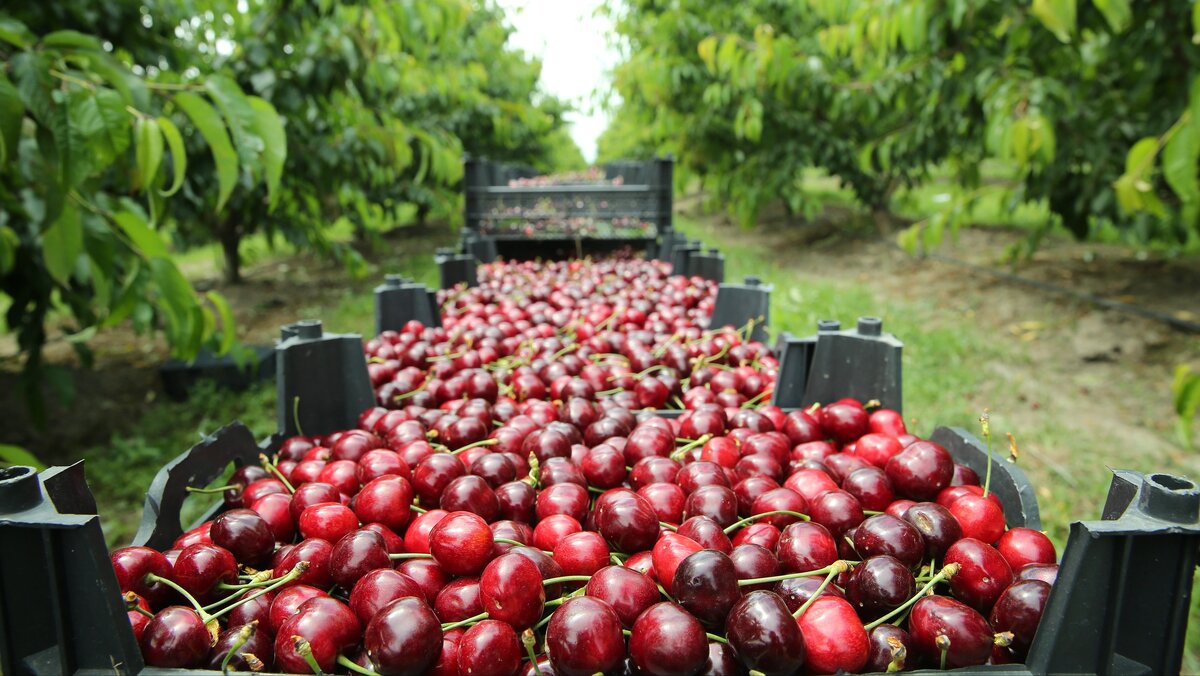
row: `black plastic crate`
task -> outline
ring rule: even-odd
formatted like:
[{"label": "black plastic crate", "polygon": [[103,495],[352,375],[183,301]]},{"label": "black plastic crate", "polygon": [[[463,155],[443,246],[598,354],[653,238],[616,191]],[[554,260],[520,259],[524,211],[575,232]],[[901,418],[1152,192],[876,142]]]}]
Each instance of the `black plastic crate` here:
[{"label": "black plastic crate", "polygon": [[192,388],[201,381],[211,381],[221,388],[241,391],[258,382],[273,379],[275,374],[274,348],[270,346],[248,346],[250,351],[245,361],[240,363],[234,356],[228,354],[219,356],[206,349],[201,351],[193,362],[171,359],[160,366],[159,371],[164,390],[168,397],[176,401],[186,401]]}]

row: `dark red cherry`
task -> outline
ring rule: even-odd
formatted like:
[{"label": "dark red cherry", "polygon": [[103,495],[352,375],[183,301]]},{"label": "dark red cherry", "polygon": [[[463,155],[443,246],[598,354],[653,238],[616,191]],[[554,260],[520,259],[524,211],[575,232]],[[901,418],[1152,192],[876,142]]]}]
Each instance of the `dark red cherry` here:
[{"label": "dark red cherry", "polygon": [[843,481],[841,488],[857,499],[864,510],[883,511],[893,502],[895,497],[891,484],[883,470],[873,467],[857,469],[848,475]]},{"label": "dark red cherry", "polygon": [[659,521],[674,524],[680,524],[683,520],[686,496],[682,489],[677,484],[660,482],[645,485],[636,492],[645,499],[653,509]]},{"label": "dark red cherry", "polygon": [[404,531],[412,514],[410,507],[413,501],[414,493],[408,480],[396,475],[387,475],[370,481],[361,488],[354,501],[354,512],[362,523],[380,523],[397,533]]},{"label": "dark red cherry", "polygon": [[706,485],[698,488],[689,495],[685,503],[685,519],[695,516],[705,516],[714,520],[722,527],[727,527],[733,524],[738,518],[738,503],[736,494],[727,485]]},{"label": "dark red cherry", "polygon": [[[787,511],[805,514],[809,509],[808,504],[804,497],[789,488],[780,487],[766,491],[753,500],[750,512],[751,516],[773,511]],[[761,518],[757,523],[768,523],[780,529],[801,520],[801,517],[785,514],[776,514]]]},{"label": "dark red cherry", "polygon": [[649,608],[638,617],[633,626],[629,644],[629,655],[641,673],[651,676],[673,676],[698,673],[708,660],[708,641],[704,630],[699,621],[680,606],[669,602],[661,602]]},{"label": "dark red cherry", "polygon": [[172,579],[202,603],[207,603],[215,600],[222,595],[218,587],[220,583],[233,584],[237,583],[238,567],[234,556],[227,550],[216,545],[204,544],[196,544],[183,549],[173,568]]},{"label": "dark red cherry", "polygon": [[228,627],[235,627],[248,624],[257,621],[264,632],[273,634],[270,623],[270,608],[277,592],[268,592],[261,594],[259,589],[251,589],[239,595],[239,601],[245,601],[231,610],[228,616]]},{"label": "dark red cherry", "polygon": [[466,470],[461,462],[456,456],[446,453],[438,453],[429,456],[420,461],[413,469],[411,484],[423,506],[438,506],[443,491],[448,484],[455,479],[466,474]]},{"label": "dark red cherry", "polygon": [[522,481],[511,481],[496,488],[495,492],[498,503],[498,518],[528,523],[532,523],[535,519],[535,511],[536,491],[529,484]]},{"label": "dark red cherry", "polygon": [[862,523],[865,517],[861,504],[850,494],[841,490],[831,490],[822,493],[809,501],[808,513],[814,523],[818,523],[828,528],[834,536],[839,536]]},{"label": "dark red cherry", "polygon": [[467,475],[453,479],[444,489],[440,498],[440,507],[450,512],[470,512],[478,515],[483,518],[486,523],[496,520],[499,509],[499,503],[494,491],[483,478],[473,475]]},{"label": "dark red cherry", "polygon": [[1058,560],[1054,545],[1044,533],[1029,528],[1019,527],[1010,529],[1001,536],[997,542],[996,547],[1015,572],[1030,564],[1054,564]]},{"label": "dark red cherry", "polygon": [[869,653],[869,641],[867,633],[854,609],[847,600],[834,596],[823,596],[816,599],[797,620],[805,647],[807,671],[814,674],[855,673],[861,671],[867,661]]},{"label": "dark red cherry", "polygon": [[926,544],[919,531],[908,522],[886,514],[878,514],[868,518],[855,529],[853,539],[854,547],[860,556],[866,558],[881,555],[888,555],[894,557],[907,567],[914,568],[920,564],[925,554]]},{"label": "dark red cherry", "polygon": [[424,600],[424,595],[420,586],[409,577],[390,568],[381,568],[368,573],[358,580],[349,596],[349,606],[365,627],[378,611],[396,599],[411,596]]},{"label": "dark red cherry", "polygon": [[1027,564],[1015,572],[1015,579],[1021,580],[1026,579],[1034,579],[1043,581],[1051,585],[1055,583],[1059,568],[1057,564]]},{"label": "dark red cherry", "polygon": [[243,640],[246,624],[230,624],[228,628],[220,632],[217,641],[210,650],[206,667],[211,670],[220,670],[230,652],[234,653],[227,663],[227,668],[231,671],[252,671],[257,667],[260,671],[265,668],[271,668],[274,662],[273,645],[274,637],[262,624],[256,625],[250,631],[248,640]]},{"label": "dark red cherry", "polygon": [[392,567],[384,539],[379,533],[367,530],[356,530],[346,535],[335,544],[330,556],[329,570],[333,581],[345,590],[351,590],[361,577],[374,570]]},{"label": "dark red cherry", "polygon": [[[817,576],[808,577],[792,578],[775,583],[771,589],[783,600],[789,611],[794,613],[815,594],[825,578]],[[820,591],[820,595],[828,595],[844,597],[842,592],[835,584],[830,584]]]},{"label": "dark red cherry", "polygon": [[451,580],[449,575],[435,560],[417,558],[402,561],[396,570],[414,580],[421,588],[427,603],[433,605],[440,591]]},{"label": "dark red cherry", "polygon": [[480,592],[480,583],[478,578],[470,577],[462,577],[454,580],[445,585],[439,592],[433,605],[434,612],[442,622],[455,622],[467,619],[483,612],[483,608]]},{"label": "dark red cherry", "polygon": [[535,510],[538,520],[544,519],[555,514],[565,514],[570,516],[580,523],[584,522],[588,515],[588,507],[590,500],[589,493],[584,486],[574,483],[559,483],[543,489],[538,494],[535,505]]},{"label": "dark red cherry", "polygon": [[277,664],[281,671],[300,673],[312,670],[299,652],[297,637],[308,641],[313,657],[323,671],[333,671],[337,656],[357,644],[362,635],[362,627],[352,611],[338,600],[327,596],[317,596],[304,602],[293,616],[286,620],[280,628],[274,646]]},{"label": "dark red cherry", "polygon": [[695,541],[705,548],[719,551],[727,554],[732,551],[732,544],[720,525],[711,518],[704,516],[694,516],[684,521],[676,531],[680,535]]},{"label": "dark red cherry", "polygon": [[227,511],[219,515],[214,521],[210,534],[214,544],[229,550],[239,562],[254,566],[262,565],[268,561],[275,547],[275,536],[265,519],[254,510],[241,508]]},{"label": "dark red cherry", "polygon": [[480,591],[483,610],[488,613],[490,618],[505,622],[520,630],[532,627],[541,617],[545,601],[545,593],[542,583],[542,575],[538,566],[528,558],[519,554],[509,553],[495,558],[486,566],[480,579]]},{"label": "dark red cherry", "polygon": [[1012,632],[1013,638],[1009,646],[1003,648],[1012,660],[1018,662],[1023,661],[1028,652],[1041,619],[1051,589],[1050,585],[1039,580],[1018,580],[1008,587],[1001,595],[992,609],[990,616],[990,624],[996,632]]},{"label": "dark red cherry", "polygon": [[341,495],[338,489],[327,483],[313,482],[297,487],[295,493],[291,494],[290,513],[293,521],[298,523],[301,515],[306,508],[321,503],[340,503]]},{"label": "dark red cherry", "polygon": [[673,594],[677,603],[705,624],[714,627],[721,627],[729,611],[741,596],[736,567],[729,556],[721,552],[707,549],[694,553],[685,558],[676,569],[672,583]]},{"label": "dark red cherry", "polygon": [[732,541],[734,547],[744,544],[755,544],[772,551],[775,550],[781,533],[780,529],[768,524],[752,523],[736,531]]},{"label": "dark red cherry", "polygon": [[655,457],[645,458],[632,465],[632,469],[629,476],[630,485],[635,491],[648,484],[661,482],[674,483],[680,468],[679,463],[666,457]]},{"label": "dark red cherry", "polygon": [[882,624],[873,628],[869,633],[870,644],[868,660],[863,670],[870,672],[888,672],[890,668],[896,671],[902,671],[912,667],[916,662],[915,656],[910,654],[913,649],[912,640],[907,631],[891,624]]},{"label": "dark red cherry", "polygon": [[660,600],[660,594],[653,580],[639,572],[622,566],[607,566],[593,574],[586,587],[586,595],[605,601],[617,615],[622,626],[629,627],[644,610]]},{"label": "dark red cherry", "polygon": [[962,538],[963,534],[961,527],[956,518],[944,507],[932,502],[915,503],[904,512],[903,518],[921,534],[925,544],[927,556],[934,559],[940,559],[952,544]]},{"label": "dark red cherry", "polygon": [[999,552],[986,543],[970,538],[963,538],[950,547],[945,554],[945,564],[957,563],[962,567],[950,580],[950,587],[955,597],[981,612],[989,612],[1003,591],[1012,583],[1013,577],[1011,569]]},{"label": "dark red cherry", "polygon": [[454,512],[445,516],[434,527],[429,535],[430,552],[442,568],[451,575],[462,576],[479,575],[492,555],[494,540],[486,522],[478,515],[468,512]]},{"label": "dark red cherry", "polygon": [[777,554],[782,570],[787,573],[808,572],[829,566],[839,558],[837,546],[830,531],[818,523],[808,522],[799,522],[790,525],[782,531],[777,548]]},{"label": "dark red cherry", "polygon": [[351,509],[339,503],[321,503],[305,508],[298,521],[299,530],[303,538],[320,538],[335,543],[348,533],[357,529],[359,525],[358,518]]},{"label": "dark red cherry", "polygon": [[941,490],[949,485],[953,475],[953,461],[949,453],[938,444],[927,441],[916,441],[888,461],[885,471],[894,489],[898,495],[917,500],[933,500]]},{"label": "dark red cherry", "polygon": [[940,663],[942,648],[938,646],[939,636],[946,649],[946,667],[953,668],[984,664],[992,652],[993,633],[985,618],[974,609],[954,599],[945,596],[933,595],[923,597],[914,604],[908,622],[912,642],[918,657],[927,664],[936,665]]},{"label": "dark red cherry", "polygon": [[211,637],[205,624],[195,609],[178,606],[170,606],[156,613],[143,630],[140,644],[142,655],[148,666],[170,668],[193,668],[203,665],[211,647]]},{"label": "dark red cherry", "polygon": [[909,566],[891,556],[881,555],[866,559],[852,570],[845,588],[846,596],[862,620],[868,622],[876,619],[905,603],[916,591],[915,581]]},{"label": "dark red cherry", "polygon": [[486,619],[471,627],[463,634],[458,646],[459,673],[471,676],[514,676],[519,669],[524,652],[517,635],[512,626],[496,620]]},{"label": "dark red cherry", "polygon": [[786,415],[783,431],[794,445],[824,440],[827,435],[815,418],[805,410],[796,410]]},{"label": "dark red cherry", "polygon": [[110,557],[113,568],[116,574],[119,587],[123,593],[131,591],[146,599],[152,608],[159,607],[169,599],[174,592],[168,586],[159,582],[150,582],[145,579],[148,572],[173,581],[172,565],[163,554],[149,547],[131,546],[114,550]]},{"label": "dark red cherry", "polygon": [[272,602],[269,611],[269,629],[273,634],[278,632],[280,628],[287,620],[297,613],[300,606],[309,599],[320,596],[328,596],[328,594],[320,589],[306,585],[297,585],[285,589],[276,594],[275,598]]},{"label": "dark red cherry", "polygon": [[387,604],[376,613],[367,625],[363,640],[367,655],[376,670],[382,673],[416,676],[425,673],[437,663],[443,648],[443,638],[439,621],[427,604],[419,598],[409,596],[400,598]]},{"label": "dark red cherry", "polygon": [[803,666],[805,659],[805,648],[799,626],[780,597],[770,591],[753,591],[743,597],[731,610],[726,621],[727,638],[745,669],[758,671],[768,676],[786,676],[794,673]]},{"label": "dark red cherry", "polygon": [[632,494],[626,498],[614,502],[595,513],[598,530],[616,551],[630,553],[650,549],[655,543],[660,529],[658,516],[647,500],[636,494]]},{"label": "dark red cherry", "polygon": [[299,585],[308,585],[322,588],[327,587],[333,582],[329,570],[329,564],[333,549],[333,545],[324,540],[312,538],[302,541],[290,549],[280,560],[274,568],[273,573],[274,577],[281,577],[289,572],[301,561],[308,561],[308,567],[301,575],[286,586]]},{"label": "dark red cherry", "polygon": [[621,623],[615,610],[603,600],[592,596],[589,590],[589,595],[568,600],[553,614],[546,632],[546,648],[555,673],[564,676],[590,676],[596,673],[609,673],[622,663],[625,655],[625,645]]},{"label": "dark red cherry", "polygon": [[[745,543],[735,546],[729,556],[733,563],[737,578],[740,580],[776,576],[780,569],[778,558],[769,550],[756,544]],[[757,585],[742,587],[743,593],[757,589],[770,590],[772,587],[771,583],[761,583]]]}]

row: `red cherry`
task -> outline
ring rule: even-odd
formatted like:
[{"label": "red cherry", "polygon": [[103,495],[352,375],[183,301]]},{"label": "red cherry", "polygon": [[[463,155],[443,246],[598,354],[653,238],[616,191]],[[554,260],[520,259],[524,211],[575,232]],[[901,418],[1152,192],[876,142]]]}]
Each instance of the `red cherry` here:
[{"label": "red cherry", "polygon": [[1003,510],[996,503],[989,499],[974,495],[964,495],[952,503],[948,508],[962,526],[964,536],[977,539],[989,543],[995,543],[1004,534],[1005,524]]},{"label": "red cherry", "polygon": [[525,629],[533,626],[540,618],[544,609],[545,597],[541,571],[534,562],[522,555],[510,553],[502,555],[492,560],[484,570],[480,580],[480,592],[483,609],[492,618],[509,624],[516,629]]},{"label": "red cherry", "polygon": [[1012,583],[1013,577],[1011,568],[999,552],[984,542],[970,538],[963,538],[951,546],[945,553],[945,564],[958,563],[962,567],[950,580],[951,590],[957,598],[981,612],[989,612],[1001,593]]},{"label": "red cherry", "polygon": [[603,538],[597,533],[590,531],[582,531],[568,535],[560,540],[553,550],[553,558],[562,568],[565,575],[591,575],[607,565],[609,561],[610,552]]},{"label": "red cherry", "polygon": [[301,535],[305,538],[317,538],[332,542],[336,542],[359,526],[358,518],[351,509],[339,503],[320,503],[304,509],[299,518],[298,524]]},{"label": "red cherry", "polygon": [[777,548],[777,554],[783,571],[787,573],[808,572],[829,566],[839,558],[837,546],[831,533],[822,525],[811,522],[798,522],[788,526],[782,531]]},{"label": "red cherry", "polygon": [[142,632],[140,644],[142,655],[148,666],[168,668],[194,668],[202,665],[211,647],[211,640],[207,627],[195,609],[178,606],[170,606],[158,612],[146,625]]},{"label": "red cherry", "polygon": [[653,676],[671,676],[697,673],[706,663],[708,656],[708,644],[703,627],[695,618],[680,606],[669,602],[661,602],[651,607],[641,614],[633,625],[629,646],[629,654],[633,662],[641,672]]},{"label": "red cherry", "polygon": [[465,577],[453,580],[439,591],[433,605],[434,612],[442,622],[456,622],[478,615],[483,612],[483,606],[481,601],[479,578]]},{"label": "red cherry", "polygon": [[471,627],[463,634],[458,646],[458,659],[460,673],[472,676],[514,676],[520,667],[523,651],[517,635],[512,626],[496,620],[486,619]]},{"label": "red cherry", "polygon": [[658,590],[653,580],[635,570],[620,566],[608,566],[596,572],[587,583],[586,596],[605,601],[617,615],[622,626],[630,627],[641,613],[660,599]]},{"label": "red cherry", "polygon": [[463,576],[471,576],[480,574],[491,557],[494,543],[492,534],[485,521],[476,514],[461,511],[448,514],[435,525],[429,536],[430,552],[442,568],[452,575]]},{"label": "red cherry", "polygon": [[546,634],[546,647],[555,674],[563,676],[590,676],[596,673],[608,673],[620,665],[625,655],[625,643],[617,613],[611,606],[602,599],[592,596],[589,590],[589,595],[568,600],[552,616]]},{"label": "red cherry", "polygon": [[997,542],[996,547],[1014,571],[1018,571],[1028,564],[1054,564],[1058,560],[1054,545],[1044,533],[1029,528],[1019,527],[1010,529],[1001,536]]},{"label": "red cherry", "polygon": [[268,614],[271,633],[276,634],[286,621],[298,612],[300,606],[309,599],[321,596],[328,596],[328,594],[320,589],[305,585],[295,585],[287,588],[277,594],[271,603]]},{"label": "red cherry", "polygon": [[938,637],[943,637],[943,644],[946,648],[946,667],[951,668],[984,664],[991,653],[993,640],[992,631],[985,618],[972,608],[954,599],[945,596],[934,595],[923,597],[914,604],[909,617],[909,631],[918,657],[930,664],[939,664],[943,649],[938,646]]},{"label": "red cherry", "polygon": [[418,598],[409,596],[397,599],[384,606],[375,614],[367,625],[363,640],[367,656],[380,673],[414,675],[425,673],[438,662],[444,646],[441,628],[437,618],[427,604]]},{"label": "red cherry", "polygon": [[941,490],[949,485],[953,475],[953,460],[944,448],[932,442],[926,441],[916,441],[888,461],[885,471],[898,495],[918,500],[929,500],[934,498]]},{"label": "red cherry", "polygon": [[864,667],[868,659],[869,647],[868,635],[853,607],[844,599],[834,596],[823,596],[816,599],[797,620],[803,638],[806,651],[806,668],[812,674],[832,674],[840,672],[858,672]]},{"label": "red cherry", "polygon": [[653,565],[655,576],[670,594],[675,572],[681,562],[688,556],[702,549],[701,545],[690,539],[677,533],[663,532],[652,549]]},{"label": "red cherry", "polygon": [[405,533],[404,542],[404,551],[416,553],[429,553],[429,536],[434,527],[448,514],[445,510],[433,509],[412,519]]},{"label": "red cherry", "polygon": [[111,563],[116,574],[119,587],[122,592],[135,592],[153,607],[159,607],[168,600],[174,592],[168,586],[159,582],[150,582],[144,579],[149,572],[167,579],[172,579],[172,565],[162,553],[148,547],[132,546],[114,550],[111,555]]}]

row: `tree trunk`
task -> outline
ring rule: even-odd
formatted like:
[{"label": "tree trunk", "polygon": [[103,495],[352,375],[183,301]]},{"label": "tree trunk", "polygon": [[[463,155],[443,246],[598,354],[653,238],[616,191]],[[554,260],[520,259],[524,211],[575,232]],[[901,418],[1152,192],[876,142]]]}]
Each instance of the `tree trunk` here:
[{"label": "tree trunk", "polygon": [[424,203],[418,205],[416,216],[416,225],[422,229],[426,227],[428,222],[428,218],[431,210],[431,205]]},{"label": "tree trunk", "polygon": [[229,224],[221,231],[220,241],[224,255],[224,279],[227,284],[237,284],[241,283],[239,246],[241,236],[239,230],[235,225]]}]

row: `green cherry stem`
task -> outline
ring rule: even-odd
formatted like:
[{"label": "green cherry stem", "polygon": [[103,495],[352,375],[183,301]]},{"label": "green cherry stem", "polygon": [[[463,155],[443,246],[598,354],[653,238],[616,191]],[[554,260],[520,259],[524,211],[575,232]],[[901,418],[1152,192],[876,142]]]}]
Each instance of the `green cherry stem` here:
[{"label": "green cherry stem", "polygon": [[492,538],[495,543],[499,543],[522,547],[527,546],[527,543],[520,542],[514,539],[499,537]]},{"label": "green cherry stem", "polygon": [[543,580],[543,585],[545,586],[557,583],[566,582],[585,582],[590,580],[592,576],[576,575],[565,575],[563,576],[554,577]]},{"label": "green cherry stem", "polygon": [[725,645],[729,645],[729,641],[725,638],[715,634],[706,632],[706,637],[713,641],[716,641]]},{"label": "green cherry stem", "polygon": [[260,462],[265,469],[274,475],[277,479],[281,481],[290,494],[295,494],[295,489],[285,476],[278,469],[275,465],[271,463],[269,458],[264,454],[260,454],[259,457]]},{"label": "green cherry stem", "polygon": [[154,614],[143,608],[142,608],[138,602],[138,595],[134,592],[127,592],[123,595],[126,605],[127,612],[136,612],[149,618],[153,618]]},{"label": "green cherry stem", "polygon": [[299,635],[292,635],[293,646],[297,654],[302,657],[312,671],[316,676],[323,676],[324,673],[312,652],[311,643]]},{"label": "green cherry stem", "polygon": [[224,674],[228,672],[228,665],[233,657],[254,635],[257,629],[258,620],[255,620],[243,626],[238,630],[234,643],[227,652],[220,665],[221,671]]},{"label": "green cherry stem", "polygon": [[530,629],[525,629],[521,635],[521,640],[528,656],[536,676],[543,676],[539,666],[535,649],[537,641],[536,634]]},{"label": "green cherry stem", "polygon": [[201,605],[191,593],[173,581],[157,575],[153,573],[147,573],[144,579],[148,582],[155,583],[162,583],[180,593],[198,612],[207,623],[207,615]]},{"label": "green cherry stem", "polygon": [[796,517],[804,521],[809,521],[811,517],[803,513],[787,510],[773,510],[753,515],[737,521],[725,528],[723,532],[728,535],[746,525],[768,516],[777,515],[787,515]]},{"label": "green cherry stem", "polygon": [[845,561],[840,560],[831,565],[832,568],[819,586],[805,603],[800,606],[793,614],[794,618],[799,619],[832,582],[838,575],[849,569],[849,564]]},{"label": "green cherry stem", "polygon": [[361,674],[365,676],[383,676],[379,673],[363,667],[354,662],[344,655],[339,655],[336,663],[355,673]]},{"label": "green cherry stem", "polygon": [[217,487],[185,487],[185,491],[189,493],[200,494],[215,494],[222,493],[228,490],[239,490],[244,489],[244,484],[230,484]]},{"label": "green cherry stem", "polygon": [[443,633],[444,632],[451,629],[476,623],[489,618],[488,612],[484,612],[477,615],[455,622],[441,624]]},{"label": "green cherry stem", "polygon": [[389,558],[392,560],[412,559],[423,558],[433,558],[432,554],[424,553],[417,553],[411,552],[409,553],[399,553],[389,554]]},{"label": "green cherry stem", "polygon": [[[269,585],[209,616],[206,621],[217,619],[223,615],[242,605],[273,591],[289,583],[302,575],[308,569],[310,565],[308,561],[300,561],[289,573],[279,578]],[[204,617],[203,611],[201,616]]]},{"label": "green cherry stem", "polygon": [[903,604],[880,618],[864,626],[864,628],[868,631],[898,615],[904,611],[922,597],[938,583],[949,578],[958,573],[960,565],[956,563],[952,563],[945,566],[911,598]]},{"label": "green cherry stem", "polygon": [[816,570],[797,573],[792,573],[760,578],[743,579],[738,581],[738,586],[749,586],[771,582],[775,582],[804,577],[811,577],[829,574],[840,566],[855,566],[858,562],[839,560],[828,566]]}]

